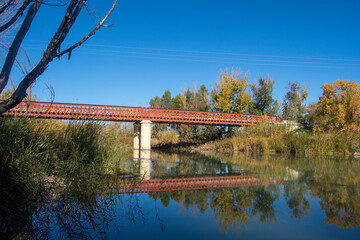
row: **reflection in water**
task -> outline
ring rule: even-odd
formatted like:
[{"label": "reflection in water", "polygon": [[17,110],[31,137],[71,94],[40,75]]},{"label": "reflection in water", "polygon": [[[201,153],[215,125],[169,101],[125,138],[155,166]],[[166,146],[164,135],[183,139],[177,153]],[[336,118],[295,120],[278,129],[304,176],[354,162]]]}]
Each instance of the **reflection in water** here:
[{"label": "reflection in water", "polygon": [[[318,157],[304,158],[279,155],[256,156],[234,155],[167,154],[155,152],[140,152],[133,154],[133,158],[123,163],[123,169],[136,175],[140,180],[181,178],[185,179],[215,176],[257,176],[263,184],[259,186],[216,188],[191,191],[163,191],[144,194],[115,194],[115,191],[105,191],[97,185],[88,186],[86,182],[72,194],[60,194],[36,207],[24,226],[16,235],[26,238],[77,238],[81,239],[102,238],[116,238],[121,235],[131,237],[149,226],[156,226],[151,228],[151,232],[165,232],[163,238],[170,237],[165,233],[178,231],[179,236],[188,237],[193,235],[189,229],[179,227],[176,221],[185,218],[178,212],[174,211],[178,206],[187,210],[196,211],[200,214],[207,217],[208,221],[216,221],[219,229],[208,229],[219,234],[230,234],[235,237],[236,231],[243,234],[248,225],[265,232],[267,226],[283,228],[295,223],[300,232],[293,232],[301,237],[302,219],[306,218],[319,229],[326,229],[330,226],[337,226],[328,233],[335,230],[349,238],[359,236],[360,230],[360,163],[354,160],[343,160]],[[283,179],[280,185],[267,185],[268,179]],[[190,214],[185,220],[200,225],[206,223],[196,222],[196,217]],[[320,223],[313,215],[324,216]],[[247,233],[252,238],[257,231]],[[275,234],[266,236],[268,238],[277,238]],[[121,187],[121,182],[111,184]],[[350,232],[344,229],[356,230]]]},{"label": "reflection in water", "polygon": [[296,180],[294,181],[288,181],[283,184],[284,186],[284,195],[286,202],[288,206],[291,210],[291,217],[294,218],[299,219],[305,215],[306,216],[310,216],[310,203],[308,199],[306,198],[305,194],[307,194],[308,190],[308,188],[306,184],[305,184],[301,181]]},{"label": "reflection in water", "polygon": [[150,150],[140,150],[140,160],[139,158],[140,164],[140,176],[141,176],[143,180],[149,180],[150,178],[151,167]]}]

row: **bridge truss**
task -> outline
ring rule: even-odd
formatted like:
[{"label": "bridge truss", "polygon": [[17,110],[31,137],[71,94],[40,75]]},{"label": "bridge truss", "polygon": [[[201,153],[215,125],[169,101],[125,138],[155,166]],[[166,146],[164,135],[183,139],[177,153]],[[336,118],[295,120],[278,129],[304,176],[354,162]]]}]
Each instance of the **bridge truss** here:
[{"label": "bridge truss", "polygon": [[[211,125],[236,126],[249,125],[255,125],[261,121],[265,117],[260,115],[253,115],[211,112],[162,109],[138,107],[115,106],[82,104],[61,103],[41,102],[21,102],[18,106],[3,114],[6,115],[11,115],[32,117],[41,118],[62,119],[85,120],[117,121],[132,122],[138,122],[144,120],[148,120],[155,123],[171,123],[188,124]],[[281,122],[280,118],[276,116],[267,116],[269,122],[272,123]]]}]

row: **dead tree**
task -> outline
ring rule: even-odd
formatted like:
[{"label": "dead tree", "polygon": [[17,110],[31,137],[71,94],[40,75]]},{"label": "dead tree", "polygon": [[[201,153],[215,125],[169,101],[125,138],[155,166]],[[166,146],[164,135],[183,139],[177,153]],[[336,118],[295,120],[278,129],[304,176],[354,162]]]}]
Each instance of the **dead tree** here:
[{"label": "dead tree", "polygon": [[[73,50],[81,45],[94,34],[98,30],[102,27],[110,25],[105,25],[105,21],[107,20],[114,8],[118,0],[114,0],[110,9],[102,20],[97,24],[95,28],[79,41],[63,51],[60,50],[62,44],[85,4],[87,0],[72,0],[67,2],[67,8],[60,25],[48,45],[46,50],[40,60],[36,65],[21,81],[10,98],[0,103],[0,115],[3,113],[16,106],[27,96],[27,90],[46,69],[51,61],[55,58],[59,58],[65,54],[68,54],[68,58],[69,60]],[[20,18],[27,9],[26,15],[10,46],[0,74],[0,94],[4,89],[8,82],[12,68],[22,42],[26,35],[40,7],[45,4],[44,0],[24,0],[16,13],[5,23],[0,28],[0,33],[6,30]],[[0,15],[6,11],[16,0],[6,0],[0,7]]]}]

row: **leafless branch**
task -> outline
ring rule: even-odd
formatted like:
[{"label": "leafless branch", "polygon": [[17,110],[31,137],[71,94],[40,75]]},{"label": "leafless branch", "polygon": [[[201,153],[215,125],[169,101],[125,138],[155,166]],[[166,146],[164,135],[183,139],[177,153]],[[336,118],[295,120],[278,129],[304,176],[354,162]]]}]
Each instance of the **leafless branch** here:
[{"label": "leafless branch", "polygon": [[[60,51],[60,47],[73,25],[86,1],[87,0],[71,0],[61,23],[58,29],[51,40],[39,63],[27,74],[20,83],[15,91],[10,98],[0,103],[0,115],[4,112],[18,105],[27,95],[26,91],[46,69],[48,65],[54,58],[59,57],[67,53],[71,56],[71,51],[82,44],[93,35],[94,35],[96,31],[103,27],[105,22],[113,10],[118,0],[114,0],[114,1],[112,6],[106,15],[91,32],[78,42],[67,49],[63,51]],[[23,29],[26,25],[30,25],[36,13],[30,16],[33,17],[28,19],[28,15],[31,13],[31,9],[36,5],[41,5],[42,0],[37,0],[30,8],[24,21],[16,36],[12,45],[9,50],[8,57],[11,56],[11,60],[6,59],[0,78],[0,93],[6,85],[15,57],[22,41],[28,29],[28,27],[24,33]],[[7,67],[7,60],[12,65]],[[16,41],[19,34],[19,41]],[[11,48],[15,45],[14,49]]]},{"label": "leafless branch", "polygon": [[14,2],[14,0],[10,0],[7,2],[2,6],[1,5],[0,11],[0,15],[5,11],[9,8],[7,7],[10,7]]},{"label": "leafless branch", "polygon": [[[25,0],[22,5],[18,10],[14,16],[6,23],[4,25],[0,26],[0,32],[2,32],[11,26],[23,13],[28,6],[32,1],[33,0]],[[37,1],[39,2],[35,2],[33,5],[37,3],[41,3],[43,1]]]},{"label": "leafless branch", "polygon": [[105,22],[108,18],[112,12],[117,2],[117,0],[114,0],[113,4],[112,6],[108,12],[105,16],[91,32],[86,36],[78,42],[77,43],[73,45],[69,48],[63,51],[58,53],[57,56],[58,57],[59,57],[67,53],[69,53],[69,58],[70,58],[72,50],[83,44],[83,43],[98,31],[101,27],[105,26],[104,24]]},{"label": "leafless branch", "polygon": [[41,1],[40,1],[33,3],[29,9],[25,18],[10,47],[0,75],[0,92],[2,92],[6,85],[8,81],[12,67],[16,58],[18,51],[22,42],[28,31],[35,16],[41,5]]}]

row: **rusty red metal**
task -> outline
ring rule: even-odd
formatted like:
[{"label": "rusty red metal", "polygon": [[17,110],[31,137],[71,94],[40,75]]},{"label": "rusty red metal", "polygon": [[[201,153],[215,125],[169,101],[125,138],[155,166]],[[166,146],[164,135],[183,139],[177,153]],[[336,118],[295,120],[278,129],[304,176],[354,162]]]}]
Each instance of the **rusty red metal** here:
[{"label": "rusty red metal", "polygon": [[[151,108],[135,107],[117,106],[99,105],[43,102],[30,102],[29,104],[22,102],[16,107],[3,114],[6,115],[12,115],[34,117],[41,118],[64,119],[92,120],[136,122],[143,120],[149,120],[155,123],[176,123],[189,124],[212,125],[234,126],[251,125],[255,125],[261,121],[264,116],[258,115],[235,114],[229,113],[209,112],[178,110],[161,109]],[[267,116],[270,123],[281,122],[280,118],[276,116]]]},{"label": "rusty red metal", "polygon": [[268,181],[264,181],[260,180],[257,176],[247,176],[241,175],[239,176],[223,176],[211,177],[189,178],[182,178],[160,179],[154,179],[142,181],[141,180],[135,181],[126,180],[119,183],[119,185],[117,188],[113,188],[112,191],[118,193],[144,193],[157,192],[180,191],[192,190],[211,189],[227,188],[244,187],[252,186],[273,185],[281,184],[281,180],[277,180],[269,179]]}]

